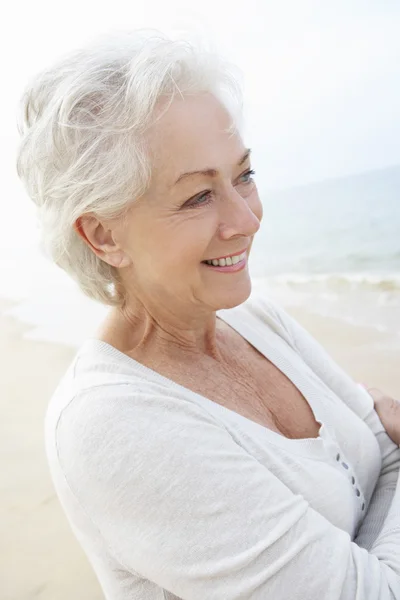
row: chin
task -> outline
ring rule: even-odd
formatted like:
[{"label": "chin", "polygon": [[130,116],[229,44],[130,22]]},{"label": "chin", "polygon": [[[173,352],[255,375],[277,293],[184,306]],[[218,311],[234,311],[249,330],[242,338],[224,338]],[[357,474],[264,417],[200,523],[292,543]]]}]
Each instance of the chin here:
[{"label": "chin", "polygon": [[243,281],[239,282],[235,285],[233,289],[229,285],[229,289],[221,290],[217,302],[218,306],[217,310],[233,308],[243,303],[248,299],[250,295],[252,290],[252,286],[249,274]]}]

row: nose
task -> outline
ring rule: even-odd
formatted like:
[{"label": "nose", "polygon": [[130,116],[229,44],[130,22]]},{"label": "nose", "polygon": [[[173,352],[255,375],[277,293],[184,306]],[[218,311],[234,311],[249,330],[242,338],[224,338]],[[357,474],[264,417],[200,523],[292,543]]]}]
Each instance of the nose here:
[{"label": "nose", "polygon": [[252,237],[259,230],[262,217],[262,204],[255,190],[249,197],[242,197],[234,187],[231,187],[229,191],[225,194],[224,201],[219,205],[221,206],[219,232],[222,239],[229,239],[234,236],[239,236]]}]

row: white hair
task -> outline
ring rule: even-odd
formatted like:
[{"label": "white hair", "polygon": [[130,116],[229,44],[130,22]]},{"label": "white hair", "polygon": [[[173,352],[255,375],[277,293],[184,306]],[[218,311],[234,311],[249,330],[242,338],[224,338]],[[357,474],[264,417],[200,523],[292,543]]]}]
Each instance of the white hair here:
[{"label": "white hair", "polygon": [[99,258],[74,229],[75,221],[85,213],[92,212],[101,220],[122,217],[131,204],[144,193],[150,181],[151,163],[144,142],[144,133],[154,120],[157,103],[162,99],[173,100],[176,94],[183,96],[201,93],[211,93],[222,102],[237,123],[241,115],[242,99],[237,70],[214,52],[188,42],[173,40],[161,33],[149,30],[105,34],[66,56],[54,65],[38,74],[30,83],[22,96],[19,130],[22,137],[17,158],[17,171],[37,209],[41,230],[41,247],[45,254],[72,277],[86,295],[104,304],[118,306],[123,305],[124,295],[117,269]]}]

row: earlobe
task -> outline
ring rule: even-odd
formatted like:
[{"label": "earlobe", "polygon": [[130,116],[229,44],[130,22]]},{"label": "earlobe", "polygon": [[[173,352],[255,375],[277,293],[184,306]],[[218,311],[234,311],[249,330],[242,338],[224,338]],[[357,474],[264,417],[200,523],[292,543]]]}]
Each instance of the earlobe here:
[{"label": "earlobe", "polygon": [[119,265],[117,266],[120,268],[124,268],[129,267],[132,263],[131,259],[127,255],[123,254]]},{"label": "earlobe", "polygon": [[[104,252],[103,255],[107,258],[106,262],[112,266],[116,268],[124,268],[129,267],[132,263],[131,258],[121,251],[117,251],[112,253],[108,253]],[[102,259],[105,260],[105,258]]]}]

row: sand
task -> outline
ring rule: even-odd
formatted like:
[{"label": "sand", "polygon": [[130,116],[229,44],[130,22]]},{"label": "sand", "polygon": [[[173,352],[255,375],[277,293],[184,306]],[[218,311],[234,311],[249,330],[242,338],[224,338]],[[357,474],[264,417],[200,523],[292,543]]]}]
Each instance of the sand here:
[{"label": "sand", "polygon": [[[43,420],[48,401],[59,380],[75,354],[76,349],[61,345],[24,339],[23,335],[31,328],[1,314],[13,304],[7,301],[0,301],[0,351],[2,359],[0,385],[1,438],[0,447],[0,594],[1,600],[101,600],[103,596],[92,569],[71,531],[54,492],[48,471],[43,442]],[[341,366],[354,378],[400,398],[400,378],[398,373],[399,349],[388,336],[372,329],[355,327],[329,318],[319,317],[301,309],[287,309],[291,314],[317,338]],[[22,371],[17,371],[17,361],[22,367]]]},{"label": "sand", "polygon": [[[103,596],[96,578],[82,550],[75,540],[56,497],[48,471],[43,442],[43,421],[47,404],[52,393],[75,353],[74,349],[60,345],[23,339],[23,334],[31,328],[12,318],[1,315],[12,304],[1,300],[0,306],[0,353],[1,358],[0,401],[1,424],[0,434],[0,600],[101,600]],[[23,365],[22,371],[17,371],[17,363]]]}]

